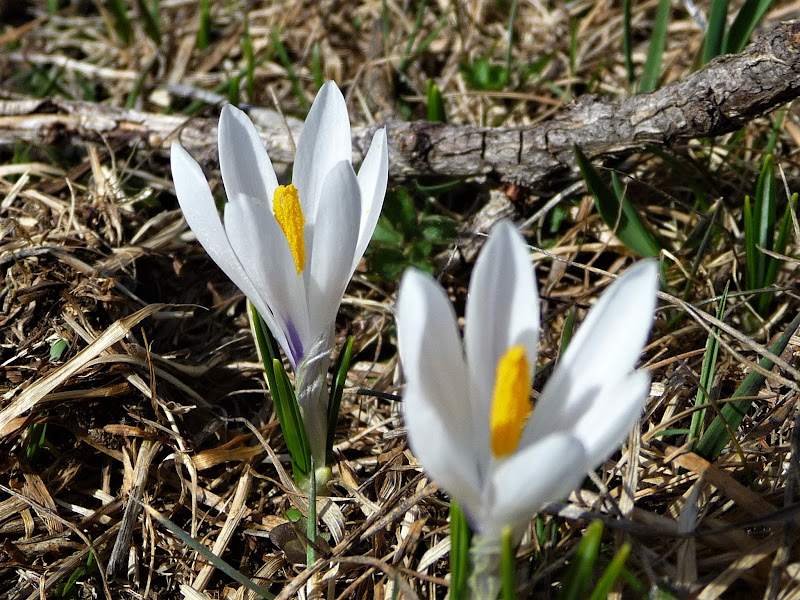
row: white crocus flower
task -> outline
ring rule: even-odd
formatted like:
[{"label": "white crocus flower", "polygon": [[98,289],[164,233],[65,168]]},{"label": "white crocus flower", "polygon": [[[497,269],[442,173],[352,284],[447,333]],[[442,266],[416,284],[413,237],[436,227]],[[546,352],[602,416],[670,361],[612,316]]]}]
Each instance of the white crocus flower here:
[{"label": "white crocus flower", "polygon": [[350,123],[344,99],[335,82],[324,83],[311,108],[298,141],[291,185],[279,186],[274,169],[256,129],[244,112],[228,104],[222,108],[218,130],[220,168],[228,201],[220,220],[209,186],[198,163],[175,141],[171,149],[171,166],[177,197],[187,222],[209,255],[255,306],[295,370],[298,398],[316,465],[325,465],[328,391],[325,381],[333,345],[335,318],[348,283],[372,235],[382,207],[388,176],[388,154],[385,129],[377,130],[357,176],[353,168]]},{"label": "white crocus flower", "polygon": [[403,399],[403,411],[411,449],[434,481],[460,504],[482,544],[498,548],[503,530],[509,526],[516,536],[533,515],[547,504],[566,496],[580,484],[586,473],[601,464],[619,445],[639,418],[649,387],[648,373],[632,370],[647,339],[654,315],[658,269],[655,261],[642,261],[630,269],[602,295],[572,340],[533,408],[530,401],[531,383],[538,356],[539,320],[538,293],[526,243],[510,222],[497,224],[474,266],[465,312],[464,351],[453,308],[446,293],[434,279],[419,270],[407,270],[401,282],[397,310],[399,349],[407,383]]}]

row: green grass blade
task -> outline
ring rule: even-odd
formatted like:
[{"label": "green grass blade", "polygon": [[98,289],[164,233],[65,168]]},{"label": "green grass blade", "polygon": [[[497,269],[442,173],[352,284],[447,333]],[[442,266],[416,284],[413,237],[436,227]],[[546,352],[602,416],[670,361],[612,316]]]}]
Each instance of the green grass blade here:
[{"label": "green grass blade", "polygon": [[559,600],[584,600],[587,587],[591,578],[600,547],[604,525],[598,520],[591,523],[586,530],[572,558],[570,567],[564,581],[564,585],[559,596]]},{"label": "green grass blade", "polygon": [[255,69],[255,55],[252,38],[249,27],[249,20],[245,15],[244,31],[242,35],[241,42],[242,51],[245,58],[245,90],[247,102],[251,104],[255,102],[255,79],[254,75]]},{"label": "green grass blade", "polygon": [[136,105],[136,101],[141,95],[144,89],[151,70],[156,66],[156,61],[151,59],[134,83],[134,85],[126,99],[125,106],[128,109],[133,109]]},{"label": "green grass blade", "polygon": [[251,330],[255,340],[258,354],[264,366],[268,384],[281,428],[290,456],[295,480],[299,481],[310,474],[310,447],[301,413],[296,398],[294,390],[279,357],[277,345],[272,337],[266,324],[251,303],[247,302],[250,309]]},{"label": "green grass blade", "polygon": [[209,46],[210,40],[211,18],[211,11],[210,0],[200,0],[200,20],[196,42],[196,46],[198,50],[203,51]]},{"label": "green grass blade", "polygon": [[670,14],[671,3],[670,0],[660,0],[658,6],[647,56],[639,86],[638,93],[646,93],[657,89],[660,75],[663,54],[665,46],[667,26]]},{"label": "green grass blade", "polygon": [[[785,253],[788,243],[792,222],[793,222],[792,215],[796,207],[798,194],[794,193],[786,207],[776,239],[773,248],[773,252],[781,255]],[[781,262],[778,258],[769,256],[767,260],[767,269],[763,283],[764,287],[769,287],[775,284],[777,277],[777,272]],[[758,311],[761,314],[765,314],[774,293],[762,293],[759,298]]]},{"label": "green grass blade", "polygon": [[630,553],[631,547],[629,543],[624,543],[602,575],[591,595],[589,600],[606,600],[616,583],[622,575],[626,561]]},{"label": "green grass blade", "polygon": [[319,42],[315,42],[312,48],[312,57],[311,66],[312,76],[316,91],[320,89],[325,82]]},{"label": "green grass blade", "polygon": [[280,360],[273,359],[273,368],[277,385],[277,393],[273,393],[273,399],[276,411],[291,459],[295,480],[302,480],[311,473],[311,454],[305,426],[292,384]]},{"label": "green grass blade", "polygon": [[415,38],[421,28],[427,4],[427,0],[421,0],[418,6],[415,22],[406,44],[403,54],[403,58],[399,64],[398,69],[402,74],[407,68],[413,59],[412,50]]},{"label": "green grass blade", "polygon": [[435,122],[446,122],[446,115],[443,98],[440,89],[433,79],[427,79],[427,105],[428,121]]},{"label": "green grass blade", "polygon": [[[765,381],[765,376],[756,371],[751,371],[731,397],[734,399],[743,397],[746,399],[729,401],[721,409],[721,414],[716,417],[695,447],[695,452],[713,463],[731,439],[727,428],[735,432],[741,424],[752,403],[751,397],[755,397]],[[781,336],[768,348],[773,354],[779,355],[783,352],[792,336],[800,325],[800,313],[793,320]],[[768,371],[772,368],[773,362],[767,358],[762,358],[758,363],[760,367]]]},{"label": "green grass blade", "polygon": [[729,54],[734,53],[740,53],[746,46],[753,32],[762,19],[766,12],[772,4],[772,0],[746,0],[737,14],[733,22],[725,35],[723,42],[723,53]]},{"label": "green grass blade", "polygon": [[132,40],[132,27],[124,0],[106,0],[106,6],[112,17],[115,31],[119,40],[123,45],[128,46]]},{"label": "green grass blade", "polygon": [[574,305],[568,313],[560,341],[560,354],[563,355],[567,348],[571,340],[574,331],[576,315],[576,308]]},{"label": "green grass blade", "polygon": [[[769,251],[773,249],[776,209],[776,182],[774,166],[772,155],[767,155],[764,160],[757,186],[755,197],[754,212],[753,216],[754,220],[755,244],[765,250]],[[756,248],[756,272],[755,289],[764,287],[766,283],[768,256],[764,251]]]},{"label": "green grass blade", "polygon": [[745,256],[746,266],[745,273],[747,289],[758,289],[757,276],[757,255],[755,226],[753,220],[753,210],[751,201],[749,196],[745,196],[743,211],[745,246]]},{"label": "green grass blade", "polygon": [[290,80],[293,90],[303,111],[308,111],[309,106],[302,89],[298,76],[294,69],[285,46],[282,42],[277,28],[272,28],[272,41],[277,53],[278,57],[286,72]]},{"label": "green grass blade", "polygon": [[240,103],[240,77],[237,75],[231,78],[228,83],[228,102],[237,107]]},{"label": "green grass blade", "polygon": [[632,38],[631,15],[631,6],[632,0],[623,0],[623,21],[622,48],[625,61],[625,66],[629,85],[633,85],[635,77],[632,55]]},{"label": "green grass blade", "polygon": [[451,540],[450,559],[451,582],[450,587],[450,600],[465,600],[469,595],[468,582],[470,574],[470,549],[473,532],[463,512],[456,501],[452,499],[450,509],[450,536]]},{"label": "green grass blade", "polygon": [[721,54],[723,46],[723,39],[725,34],[729,0],[712,0],[708,23],[702,53],[702,64],[705,64]]},{"label": "green grass blade", "polygon": [[136,0],[139,14],[145,32],[148,36],[157,46],[161,46],[161,32],[158,5],[158,1],[154,2],[153,7],[148,7],[145,0]]},{"label": "green grass blade", "polygon": [[346,341],[344,346],[340,352],[333,370],[334,378],[330,392],[328,410],[326,452],[326,462],[328,466],[334,463],[332,450],[335,437],[336,427],[340,410],[341,400],[352,356],[352,352],[354,341],[353,336],[349,336]]},{"label": "green grass blade", "polygon": [[775,146],[782,136],[784,131],[783,124],[788,106],[785,106],[777,111],[774,119],[771,133],[765,146],[763,152],[765,154],[773,154]]},{"label": "green grass blade", "polygon": [[595,203],[599,213],[604,221],[614,232],[617,238],[634,253],[644,257],[657,256],[662,248],[646,227],[626,196],[620,200],[616,193],[607,186],[583,152],[576,145],[575,150],[576,160],[588,189],[595,199]]},{"label": "green grass blade", "polygon": [[147,504],[142,503],[142,506],[151,517],[184,543],[194,550],[221,572],[225,573],[230,578],[251,590],[257,594],[262,598],[269,600],[273,600],[276,596],[265,588],[257,584],[242,574],[221,558],[213,553],[202,544],[190,536],[174,523]]},{"label": "green grass blade", "polygon": [[[711,401],[708,392],[712,386],[717,360],[719,345],[718,335],[720,330],[713,326],[708,335],[700,376],[700,382],[695,401],[695,408],[706,405]],[[689,441],[695,444],[700,437],[706,410],[701,408],[693,413],[688,436]],[[727,283],[725,289],[720,300],[716,315],[717,319],[723,320],[729,287]]]},{"label": "green grass blade", "polygon": [[277,383],[272,365],[274,360],[278,355],[278,350],[266,324],[257,311],[252,303],[248,301],[248,305],[251,328],[251,332],[256,343],[256,347],[259,358],[264,366],[268,384],[270,390],[277,390]]}]

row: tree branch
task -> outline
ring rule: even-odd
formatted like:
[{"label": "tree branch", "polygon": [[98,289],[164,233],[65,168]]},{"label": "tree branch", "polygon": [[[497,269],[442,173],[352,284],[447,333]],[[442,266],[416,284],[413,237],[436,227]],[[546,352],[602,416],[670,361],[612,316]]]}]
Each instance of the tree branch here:
[{"label": "tree branch", "polygon": [[[591,157],[621,155],[652,146],[667,146],[677,141],[726,134],[800,95],[800,20],[782,23],[739,54],[719,57],[685,79],[650,93],[615,102],[592,96],[580,97],[569,111],[547,122],[520,128],[484,128],[425,122],[389,122],[390,174],[396,181],[424,175],[451,177],[485,177],[538,189],[548,178],[574,166],[573,146],[577,144]],[[0,101],[0,145],[21,141],[32,144],[102,142],[117,146],[121,143],[137,144],[164,152],[173,139],[177,139],[202,162],[213,163],[216,158],[216,119],[170,116],[53,98],[45,100]],[[296,139],[302,124],[291,119],[288,126],[275,113],[260,108],[250,110],[274,162],[292,162],[294,152],[292,139]],[[358,161],[368,146],[375,127],[353,128],[354,158]]]}]

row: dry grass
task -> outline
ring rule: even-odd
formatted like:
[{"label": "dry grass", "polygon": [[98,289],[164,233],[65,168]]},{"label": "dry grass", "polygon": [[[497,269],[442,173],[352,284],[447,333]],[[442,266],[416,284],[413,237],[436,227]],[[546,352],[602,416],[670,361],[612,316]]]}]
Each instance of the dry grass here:
[{"label": "dry grass", "polygon": [[[289,598],[307,585],[331,598],[443,598],[447,588],[447,500],[423,475],[402,434],[398,403],[358,391],[400,392],[391,309],[397,283],[357,273],[340,313],[339,334],[355,336],[356,358],[339,421],[336,473],[322,527],[330,536],[314,569],[306,570],[286,544],[286,509],[306,506],[284,475],[285,451],[248,330],[243,298],[185,230],[164,157],[130,147],[79,146],[0,148],[0,395],[0,540],[0,596],[12,600],[53,596],[94,548],[99,569],[90,569],[74,587],[79,598],[248,598],[242,587],[219,575],[130,501],[141,499],[220,554],[241,572]],[[344,88],[355,124],[391,118],[425,118],[425,81],[434,77],[444,94],[450,122],[496,125],[527,124],[557,114],[572,97],[588,92],[620,97],[630,94],[620,51],[620,8],[610,2],[519,2],[512,53],[517,66],[553,56],[542,72],[525,78],[517,67],[503,90],[489,93],[470,89],[460,66],[484,57],[502,66],[507,42],[508,6],[492,1],[430,3],[413,38],[416,4],[386,0],[385,31],[381,2],[212,2],[212,44],[202,52],[196,49],[197,2],[161,1],[163,44],[157,48],[134,18],[132,44],[120,44],[105,3],[71,2],[50,16],[41,2],[1,3],[0,99],[57,94],[123,106],[140,84],[134,103],[151,111],[179,111],[228,80],[246,64],[240,42],[246,13],[257,59],[253,104],[303,114],[287,71],[271,48],[271,31],[279,30],[306,100],[313,98],[312,52],[318,42],[325,74]],[[796,370],[775,369],[736,436],[742,452],[726,451],[714,465],[683,451],[698,379],[708,324],[694,317],[667,328],[681,301],[666,295],[643,362],[655,382],[640,429],[598,472],[594,485],[540,517],[551,534],[542,542],[527,535],[519,552],[524,595],[553,598],[590,512],[615,517],[605,537],[609,555],[626,540],[635,547],[627,568],[648,589],[660,584],[677,598],[800,598],[800,567],[789,473],[797,395]],[[663,157],[642,154],[615,166],[627,174],[633,202],[670,248],[668,289],[683,291],[697,250],[686,240],[705,215],[696,209],[690,184],[702,189],[711,204],[721,199],[717,232],[688,288],[687,302],[713,314],[724,283],[743,290],[742,198],[752,191],[771,117],[754,122],[738,137],[693,143],[674,150],[680,169]],[[533,245],[548,248],[535,254],[543,304],[542,365],[554,360],[569,308],[585,309],[634,257],[609,234],[584,190],[568,181],[553,183],[563,195],[559,222],[552,211],[531,221],[550,198],[531,197],[525,190],[471,186],[440,198],[436,210],[455,219],[462,237],[435,261],[458,305],[463,305],[477,211],[488,198],[516,216]],[[780,271],[773,309],[762,321],[754,318],[743,295],[730,298],[713,396],[723,404],[759,357],[760,346],[784,329],[800,308],[793,259]],[[675,5],[665,55],[664,82],[689,73],[702,40],[699,26]],[[790,190],[797,189],[799,118],[790,110],[775,152]],[[643,61],[656,2],[634,6],[635,60]],[[800,3],[776,5],[763,27],[798,15]],[[800,253],[796,219],[787,255]],[[47,441],[28,456],[41,424]],[[57,340],[68,344],[60,358],[50,357]],[[782,357],[794,366],[796,343]],[[627,586],[617,597],[642,597]],[[426,50],[416,53],[428,35],[436,32]],[[220,107],[211,103],[201,113],[215,115]],[[183,583],[206,594],[193,597]]]}]

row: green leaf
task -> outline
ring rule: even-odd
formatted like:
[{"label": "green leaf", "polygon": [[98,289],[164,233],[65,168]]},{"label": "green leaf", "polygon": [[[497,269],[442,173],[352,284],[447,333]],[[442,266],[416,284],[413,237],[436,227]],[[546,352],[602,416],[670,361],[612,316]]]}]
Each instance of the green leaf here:
[{"label": "green leaf", "polygon": [[343,391],[350,365],[354,340],[353,336],[349,336],[343,348],[340,352],[333,369],[334,377],[329,397],[328,416],[327,424],[328,426],[326,451],[326,461],[327,465],[333,465],[334,459],[332,451]]},{"label": "green leaf", "polygon": [[63,353],[67,350],[68,346],[68,342],[63,339],[58,339],[53,342],[50,346],[50,351],[49,358],[50,362],[55,362],[61,360]]},{"label": "green leaf", "polygon": [[420,233],[425,240],[435,244],[450,244],[456,237],[457,232],[455,222],[451,218],[440,215],[427,215],[420,220]]},{"label": "green leaf", "polygon": [[671,0],[659,0],[650,43],[647,56],[639,86],[638,93],[646,93],[657,89],[660,75],[662,60],[665,44],[667,27],[670,13],[671,4]]},{"label": "green leaf", "polygon": [[727,54],[740,53],[746,46],[753,32],[760,22],[771,5],[773,0],[746,0],[742,6],[730,27],[724,36],[723,45],[723,52]]},{"label": "green leaf", "polygon": [[591,595],[589,600],[606,600],[609,595],[622,574],[624,569],[624,566],[630,553],[631,546],[628,542],[624,543],[602,575]]},{"label": "green leaf", "polygon": [[[786,208],[781,223],[777,238],[774,243],[773,252],[780,254],[784,254],[786,250],[792,223],[792,214],[796,205],[798,194],[794,192]],[[764,278],[763,287],[769,287],[775,284],[777,277],[777,272],[781,262],[779,258],[772,256],[768,256],[766,273]],[[757,311],[764,316],[768,311],[769,305],[774,295],[774,292],[764,292],[759,295]]]},{"label": "green leaf", "polygon": [[293,387],[279,357],[277,345],[272,337],[266,324],[252,304],[247,302],[250,309],[251,327],[259,356],[264,366],[268,384],[281,428],[290,456],[294,478],[297,482],[309,476],[311,466],[310,458],[311,454],[305,427]]},{"label": "green leaf", "polygon": [[433,79],[427,79],[427,91],[426,95],[427,99],[427,109],[428,121],[435,122],[446,122],[446,114],[443,97],[441,91],[436,83]]},{"label": "green leaf", "polygon": [[201,543],[190,536],[179,527],[167,518],[163,516],[147,504],[142,503],[143,507],[151,517],[164,527],[185,544],[197,552],[206,560],[222,572],[232,579],[256,593],[262,598],[269,600],[273,600],[276,596],[266,589],[252,581],[234,568],[221,558],[213,553]]},{"label": "green leaf", "polygon": [[567,348],[574,332],[575,320],[577,311],[575,306],[573,306],[568,313],[562,334],[560,344],[560,354],[563,355]]},{"label": "green leaf", "polygon": [[745,271],[746,285],[748,289],[758,289],[757,265],[758,253],[756,246],[756,235],[753,216],[753,211],[751,201],[749,196],[745,196],[744,201],[743,211],[745,247],[745,257],[746,267]]},{"label": "green leaf", "polygon": [[[719,331],[718,327],[712,327],[707,338],[704,356],[700,376],[700,382],[695,401],[695,407],[706,405],[711,401],[708,392],[712,387],[718,353],[719,343],[718,337]],[[700,436],[705,416],[705,409],[693,412],[688,438],[691,443],[696,444]],[[727,283],[725,289],[720,300],[716,315],[717,319],[723,320],[729,287]]]},{"label": "green leaf", "polygon": [[501,596],[502,600],[516,600],[517,595],[516,592],[516,545],[514,544],[512,531],[510,527],[505,527],[502,532],[501,543],[500,568],[501,584]]},{"label": "green leaf", "polygon": [[210,40],[211,18],[211,9],[210,0],[200,0],[200,20],[196,42],[196,46],[198,50],[203,51],[209,46]]},{"label": "green leaf", "polygon": [[[775,223],[776,201],[776,192],[774,162],[772,155],[767,155],[764,160],[756,189],[754,211],[755,222],[756,244],[766,250],[772,250]],[[763,251],[759,251],[757,259],[757,287],[763,287],[766,275],[766,265],[768,257]]]},{"label": "green leaf", "polygon": [[127,46],[131,43],[132,37],[132,27],[124,0],[105,0],[106,7],[111,14],[114,23],[114,27],[119,40],[123,45]]},{"label": "green leaf", "polygon": [[[756,397],[765,380],[765,376],[757,371],[751,371],[732,396],[733,401],[726,403],[721,409],[721,414],[716,417],[696,446],[695,452],[713,463],[732,438],[729,432],[735,432],[741,424],[753,401],[751,398]],[[793,320],[778,340],[769,347],[770,352],[779,356],[785,349],[794,333],[800,326],[800,313]],[[768,372],[774,364],[769,358],[762,358],[757,365]],[[735,398],[746,398],[741,400]]]},{"label": "green leaf", "polygon": [[385,216],[381,216],[378,221],[370,243],[374,245],[387,245],[393,247],[402,247],[404,238],[403,234],[394,227],[389,219]]},{"label": "green leaf", "polygon": [[595,204],[602,219],[612,230],[618,239],[633,252],[643,257],[657,256],[662,248],[646,227],[626,196],[621,198],[608,187],[578,146],[574,146],[576,160],[588,189],[595,199]]},{"label": "green leaf", "polygon": [[373,248],[370,252],[368,263],[369,265],[369,271],[387,280],[393,280],[397,278],[408,265],[406,258],[400,250],[385,248]]},{"label": "green leaf", "polygon": [[404,56],[398,67],[399,72],[403,73],[417,56],[421,52],[419,48],[414,52],[412,52],[414,41],[421,29],[423,23],[425,11],[427,6],[427,0],[422,0],[418,6],[417,12],[414,25],[409,35],[404,51]]},{"label": "green leaf", "polygon": [[568,573],[564,580],[564,585],[559,596],[559,600],[583,600],[585,592],[591,579],[595,562],[599,552],[603,530],[603,523],[598,520],[591,523],[587,528],[572,558]]},{"label": "green leaf", "polygon": [[623,8],[623,26],[622,49],[625,60],[625,66],[628,79],[628,83],[632,85],[635,79],[632,55],[632,38],[631,15],[631,6],[632,0],[623,0],[622,4]]},{"label": "green leaf", "polygon": [[273,362],[273,368],[278,389],[273,390],[273,400],[281,427],[290,456],[295,480],[304,480],[311,472],[311,454],[305,426],[292,384],[280,360],[276,358]]},{"label": "green leaf", "polygon": [[32,462],[36,459],[40,451],[46,444],[47,422],[33,423],[28,428],[24,444],[25,455],[27,460]]},{"label": "green leaf", "polygon": [[485,58],[473,59],[470,63],[461,65],[460,69],[466,80],[469,87],[474,90],[481,91],[498,91],[503,89],[508,84],[509,78],[509,73],[505,66],[492,64]]},{"label": "green leaf", "polygon": [[456,501],[452,499],[450,509],[450,535],[451,539],[450,560],[451,581],[450,588],[450,600],[465,600],[468,596],[468,581],[470,574],[470,549],[473,532],[463,512]]},{"label": "green leaf", "polygon": [[299,79],[290,59],[286,47],[281,41],[278,28],[272,28],[272,42],[273,46],[276,50],[278,57],[286,72],[289,78],[295,95],[302,110],[308,111],[309,106],[302,89]]},{"label": "green leaf", "polygon": [[311,64],[312,76],[317,92],[321,88],[325,81],[323,68],[320,51],[320,45],[317,40],[312,47],[312,59]]},{"label": "green leaf", "polygon": [[158,6],[158,1],[154,2],[152,9],[146,5],[146,0],[136,0],[139,14],[141,20],[146,34],[157,46],[161,46],[161,33]]},{"label": "green leaf", "polygon": [[252,104],[255,100],[255,56],[252,38],[249,26],[249,20],[245,12],[244,31],[241,37],[241,42],[242,52],[245,58],[245,88],[247,101]]},{"label": "green leaf", "polygon": [[712,0],[708,23],[702,53],[702,64],[705,64],[714,58],[720,55],[722,50],[727,18],[729,0]]}]

